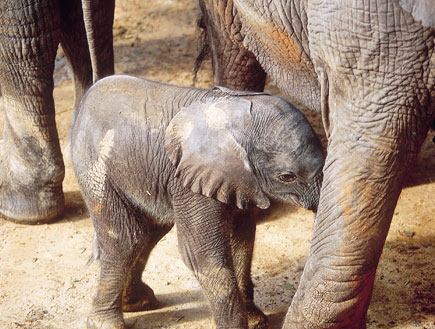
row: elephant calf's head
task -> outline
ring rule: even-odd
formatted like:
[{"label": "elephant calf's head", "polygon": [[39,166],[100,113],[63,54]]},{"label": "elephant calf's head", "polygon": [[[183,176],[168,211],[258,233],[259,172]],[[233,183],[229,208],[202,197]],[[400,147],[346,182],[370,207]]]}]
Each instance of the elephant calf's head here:
[{"label": "elephant calf's head", "polygon": [[303,114],[282,99],[262,94],[258,95],[249,94],[237,95],[233,94],[226,97],[195,103],[179,112],[171,121],[166,131],[166,147],[169,157],[176,168],[176,176],[182,181],[183,185],[193,191],[229,204],[233,204],[245,210],[250,202],[265,210],[270,204],[269,198],[288,203],[295,203],[307,209],[316,210],[322,177],[324,157],[320,142]]}]

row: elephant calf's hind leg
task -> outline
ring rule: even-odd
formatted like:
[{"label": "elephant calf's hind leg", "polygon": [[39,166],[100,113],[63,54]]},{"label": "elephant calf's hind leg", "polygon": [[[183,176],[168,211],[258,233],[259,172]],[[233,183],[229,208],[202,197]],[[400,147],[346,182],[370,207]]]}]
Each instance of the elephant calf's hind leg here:
[{"label": "elephant calf's hind leg", "polygon": [[142,281],[141,277],[150,253],[151,251],[161,238],[168,233],[172,226],[165,226],[161,228],[151,230],[147,235],[145,244],[131,268],[126,281],[123,294],[123,304],[122,308],[124,312],[135,312],[155,309],[158,307],[158,303],[152,289]]}]

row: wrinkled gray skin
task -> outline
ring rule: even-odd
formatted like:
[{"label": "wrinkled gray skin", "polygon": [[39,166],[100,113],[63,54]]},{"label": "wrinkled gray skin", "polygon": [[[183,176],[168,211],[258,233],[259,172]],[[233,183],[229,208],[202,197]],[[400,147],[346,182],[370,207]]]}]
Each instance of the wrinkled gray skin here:
[{"label": "wrinkled gray skin", "polygon": [[[62,212],[64,205],[62,186],[64,175],[64,166],[55,123],[55,113],[53,95],[53,78],[54,64],[58,45],[61,45],[73,75],[76,105],[93,80],[92,67],[94,67],[94,80],[114,73],[112,28],[114,8],[114,1],[92,0],[83,0],[83,8],[80,0],[19,0],[17,1],[0,1],[0,83],[5,114],[0,171],[0,214],[8,219],[21,223],[32,224],[50,221]],[[88,47],[87,32],[90,42]]]},{"label": "wrinkled gray skin", "polygon": [[263,328],[267,328],[267,318],[254,304],[250,269],[255,232],[255,219],[262,216],[273,200],[296,204],[308,209],[316,210],[321,183],[324,156],[320,142],[302,113],[280,98],[260,93],[237,92],[221,88],[206,90],[178,87],[127,76],[114,76],[101,80],[90,89],[81,103],[76,121],[72,126],[71,146],[73,164],[95,227],[96,249],[101,262],[101,273],[97,293],[88,322],[89,328],[125,328],[121,311],[138,311],[157,307],[153,291],[141,281],[141,276],[150,252],[157,242],[176,224],[180,251],[184,262],[193,271],[209,301],[218,328],[249,328]]},{"label": "wrinkled gray skin", "polygon": [[323,122],[329,140],[320,200],[309,256],[297,291],[286,317],[284,328],[366,328],[365,320],[378,262],[400,191],[414,163],[434,116],[435,106],[435,58],[434,54],[435,20],[435,0],[376,0],[362,1],[272,0],[200,0],[204,16],[203,24],[206,28],[211,50],[216,84],[243,90],[263,90],[265,72],[272,77],[280,88],[296,102],[322,112]]}]

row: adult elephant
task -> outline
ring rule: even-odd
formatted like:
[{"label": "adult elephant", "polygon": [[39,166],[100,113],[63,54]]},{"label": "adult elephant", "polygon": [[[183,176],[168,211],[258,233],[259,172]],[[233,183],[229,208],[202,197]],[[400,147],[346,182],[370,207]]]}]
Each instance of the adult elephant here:
[{"label": "adult elephant", "polygon": [[80,0],[26,0],[12,1],[0,0],[0,82],[5,114],[2,149],[2,161],[0,167],[0,215],[16,222],[31,224],[49,221],[61,213],[64,206],[62,183],[64,176],[64,166],[55,123],[55,113],[53,95],[53,77],[54,65],[58,44],[62,46],[72,72],[75,90],[76,105],[86,89],[92,84],[94,67],[94,80],[113,73],[114,69],[112,31],[114,11],[114,0],[109,1],[97,0],[83,0],[83,8]]},{"label": "adult elephant", "polygon": [[299,103],[322,112],[322,116],[328,139],[328,152],[324,170],[324,180],[308,259],[297,291],[285,319],[284,328],[365,328],[365,319],[373,287],[375,273],[396,204],[404,182],[415,161],[435,114],[435,0],[370,0],[366,1],[306,0],[200,0],[211,51],[216,84],[242,89],[263,90],[266,71],[283,91]]}]

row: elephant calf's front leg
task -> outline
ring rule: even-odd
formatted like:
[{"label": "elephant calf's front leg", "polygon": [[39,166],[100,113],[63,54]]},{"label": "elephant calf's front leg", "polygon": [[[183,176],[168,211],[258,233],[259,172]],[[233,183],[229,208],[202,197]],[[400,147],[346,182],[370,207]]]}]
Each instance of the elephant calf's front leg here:
[{"label": "elephant calf's front leg", "polygon": [[241,212],[236,215],[232,224],[232,229],[230,243],[233,263],[239,290],[244,302],[245,307],[247,311],[248,321],[248,325],[250,329],[264,329],[269,328],[268,319],[258,307],[254,304],[254,286],[251,277],[251,267],[255,237],[256,225],[254,217],[249,215],[245,212]]},{"label": "elephant calf's front leg", "polygon": [[[142,281],[142,274],[151,251],[162,237],[169,232],[173,225],[167,225],[160,227],[150,227],[146,230],[143,247],[136,257],[134,262],[129,270],[125,284],[123,294],[122,310],[125,312],[134,312],[150,310],[158,308],[158,303],[152,289]],[[151,218],[146,220],[151,222]]]},{"label": "elephant calf's front leg", "polygon": [[[209,302],[218,328],[248,328],[247,315],[238,287],[231,256],[231,248],[229,242],[229,228],[223,219],[226,214],[222,205],[210,198],[205,205],[203,200],[190,200],[189,204],[196,205],[190,209],[176,207],[177,217],[176,221],[180,252],[184,262],[193,272],[198,280]],[[191,199],[205,199],[200,195],[196,195]]]}]

